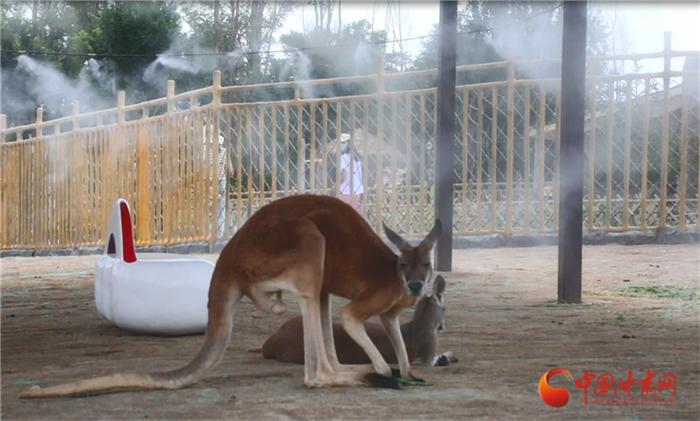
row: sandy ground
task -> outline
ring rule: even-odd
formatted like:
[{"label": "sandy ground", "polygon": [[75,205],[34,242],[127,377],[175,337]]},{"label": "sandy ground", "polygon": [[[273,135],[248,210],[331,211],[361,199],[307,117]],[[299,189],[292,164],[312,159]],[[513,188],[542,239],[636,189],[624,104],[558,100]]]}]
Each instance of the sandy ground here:
[{"label": "sandy ground", "polygon": [[[311,390],[303,386],[303,367],[268,361],[246,350],[259,346],[287,318],[298,313],[295,304],[285,316],[255,315],[250,302],[243,302],[236,316],[233,340],[222,363],[204,380],[185,390],[119,394],[76,399],[20,400],[17,392],[33,384],[43,385],[125,370],[166,370],[185,364],[200,347],[202,336],[171,338],[132,335],[115,328],[95,313],[92,286],[96,256],[2,259],[2,416],[6,419],[172,419],[231,419],[346,418],[361,419],[416,418],[571,419],[696,419],[700,417],[699,245],[592,246],[584,249],[584,305],[558,305],[553,302],[556,295],[556,248],[548,247],[455,251],[455,271],[447,275],[447,329],[441,336],[441,350],[452,350],[461,361],[446,368],[417,367],[415,372],[434,384],[430,387],[414,387],[399,391],[364,387]],[[648,368],[660,375],[673,371],[678,377],[677,402],[669,404],[584,405],[582,391],[561,376],[552,382],[571,391],[571,401],[563,409],[550,408],[540,400],[536,387],[539,376],[552,367],[567,367],[577,379],[586,370],[622,377],[631,369],[639,381]],[[639,390],[633,387],[632,396],[639,396]]]}]

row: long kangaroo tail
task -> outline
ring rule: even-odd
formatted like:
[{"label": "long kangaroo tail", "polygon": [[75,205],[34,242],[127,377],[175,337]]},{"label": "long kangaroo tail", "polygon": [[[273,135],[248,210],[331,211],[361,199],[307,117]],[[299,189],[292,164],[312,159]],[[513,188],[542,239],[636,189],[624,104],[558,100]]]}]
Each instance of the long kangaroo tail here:
[{"label": "long kangaroo tail", "polygon": [[234,309],[242,295],[238,288],[224,289],[213,277],[209,293],[208,312],[208,320],[205,341],[197,356],[187,365],[174,371],[147,374],[131,373],[115,374],[77,381],[55,386],[45,387],[34,386],[23,391],[18,397],[22,398],[38,398],[80,396],[85,396],[128,391],[170,389],[176,389],[188,386],[196,382],[204,376],[208,370],[218,364],[223,357],[231,336]]}]

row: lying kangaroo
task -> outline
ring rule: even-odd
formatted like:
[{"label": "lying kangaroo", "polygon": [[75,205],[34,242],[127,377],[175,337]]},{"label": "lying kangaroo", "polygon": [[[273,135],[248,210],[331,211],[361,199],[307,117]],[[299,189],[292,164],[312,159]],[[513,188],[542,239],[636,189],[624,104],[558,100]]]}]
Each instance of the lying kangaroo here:
[{"label": "lying kangaroo", "polygon": [[[401,333],[405,343],[409,362],[419,359],[423,364],[434,366],[438,365],[442,366],[457,361],[451,352],[437,354],[438,341],[437,332],[444,329],[444,321],[445,307],[443,297],[446,283],[442,275],[435,277],[433,294],[423,296],[418,300],[412,321],[401,325]],[[265,358],[286,362],[304,364],[304,352],[302,322],[302,317],[296,317],[287,321],[271,336],[266,340],[262,347],[262,353]],[[350,337],[342,328],[341,324],[333,323],[333,330],[336,352],[340,363],[347,364],[362,364],[371,362],[367,355]],[[387,335],[381,326],[375,323],[365,323],[365,328],[369,337],[376,346],[386,361],[390,363],[396,363],[396,355]]]},{"label": "lying kangaroo", "polygon": [[[304,339],[305,384],[310,387],[330,385],[354,385],[363,383],[365,376],[373,372],[385,378],[387,385],[398,386],[398,380],[391,378],[392,371],[365,331],[363,321],[378,314],[398,358],[401,377],[411,379],[410,364],[400,329],[398,316],[402,310],[413,305],[425,292],[425,285],[432,275],[430,252],[442,229],[438,219],[428,235],[417,247],[413,247],[400,236],[385,226],[384,230],[389,240],[398,247],[400,254],[396,255],[353,208],[337,198],[313,195],[298,195],[277,200],[259,209],[236,233],[222,251],[215,265],[208,296],[208,321],[204,343],[197,356],[187,366],[168,372],[115,374],[44,388],[35,386],[22,392],[20,397],[29,398],[84,395],[136,390],[173,389],[185,387],[198,381],[222,359],[231,335],[234,310],[242,296],[248,296],[260,311],[285,311],[278,291],[287,290],[297,294],[302,314]],[[351,300],[342,309],[342,324],[348,334],[369,356],[373,366],[349,366],[340,364],[337,357],[332,332],[330,293]]]}]

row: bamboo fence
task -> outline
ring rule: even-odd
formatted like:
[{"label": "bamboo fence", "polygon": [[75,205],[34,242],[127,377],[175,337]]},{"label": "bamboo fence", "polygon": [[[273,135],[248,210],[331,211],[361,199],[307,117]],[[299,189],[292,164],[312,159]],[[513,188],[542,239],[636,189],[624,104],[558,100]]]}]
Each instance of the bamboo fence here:
[{"label": "bamboo fence", "polygon": [[[0,200],[0,248],[68,248],[102,244],[112,202],[122,196],[133,205],[136,244],[147,245],[226,241],[258,208],[280,197],[305,193],[340,195],[341,137],[346,133],[362,170],[362,213],[377,230],[382,221],[408,235],[424,234],[433,223],[434,207],[436,93],[433,70],[242,86],[222,86],[219,72],[214,72],[212,86],[176,94],[174,81],[168,81],[166,97],[127,106],[125,92],[119,92],[116,108],[84,113],[76,101],[71,115],[46,122],[40,107],[34,124],[6,128],[4,115],[0,120],[1,195]],[[698,69],[672,70],[672,60],[697,56],[697,51],[672,51],[669,44],[662,53],[588,58],[590,63],[664,59],[662,72],[588,76],[587,85],[584,227],[587,231],[651,231],[666,227],[698,227],[699,152],[700,115],[697,91]],[[459,66],[456,92],[457,110],[454,227],[457,234],[548,232],[557,230],[560,92],[558,78],[528,78],[520,70],[537,62],[502,62]],[[502,80],[482,82],[467,79],[469,74],[503,74]],[[361,94],[346,95],[348,85]]]}]

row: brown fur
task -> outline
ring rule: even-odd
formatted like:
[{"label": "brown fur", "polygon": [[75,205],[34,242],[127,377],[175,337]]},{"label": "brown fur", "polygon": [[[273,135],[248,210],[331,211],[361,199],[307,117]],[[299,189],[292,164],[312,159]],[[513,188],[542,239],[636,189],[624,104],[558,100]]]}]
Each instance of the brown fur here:
[{"label": "brown fur", "polygon": [[[230,337],[234,307],[243,295],[248,296],[260,309],[281,308],[270,298],[283,288],[298,294],[304,320],[305,356],[305,383],[309,386],[340,384],[359,384],[367,370],[356,372],[335,364],[329,321],[330,307],[328,294],[334,294],[351,300],[342,312],[344,327],[371,357],[376,372],[386,375],[391,371],[367,337],[361,323],[372,315],[380,315],[392,338],[399,336],[397,316],[401,310],[414,304],[418,296],[407,289],[406,280],[416,278],[399,265],[399,258],[373,231],[366,221],[348,205],[337,199],[325,196],[300,195],[280,199],[261,208],[246,222],[223,249],[214,269],[209,291],[208,323],[204,345],[193,361],[185,367],[166,373],[136,374],[118,374],[45,388],[33,387],[23,392],[20,397],[78,396],[119,391],[181,388],[196,382],[222,358]],[[413,263],[412,257],[403,252],[418,253],[422,261],[429,260],[429,251],[439,232],[439,222],[420,247],[422,252],[402,246],[402,260]],[[394,347],[397,353],[405,356],[405,347],[399,337]],[[410,376],[408,362],[401,362],[401,376]]]}]

